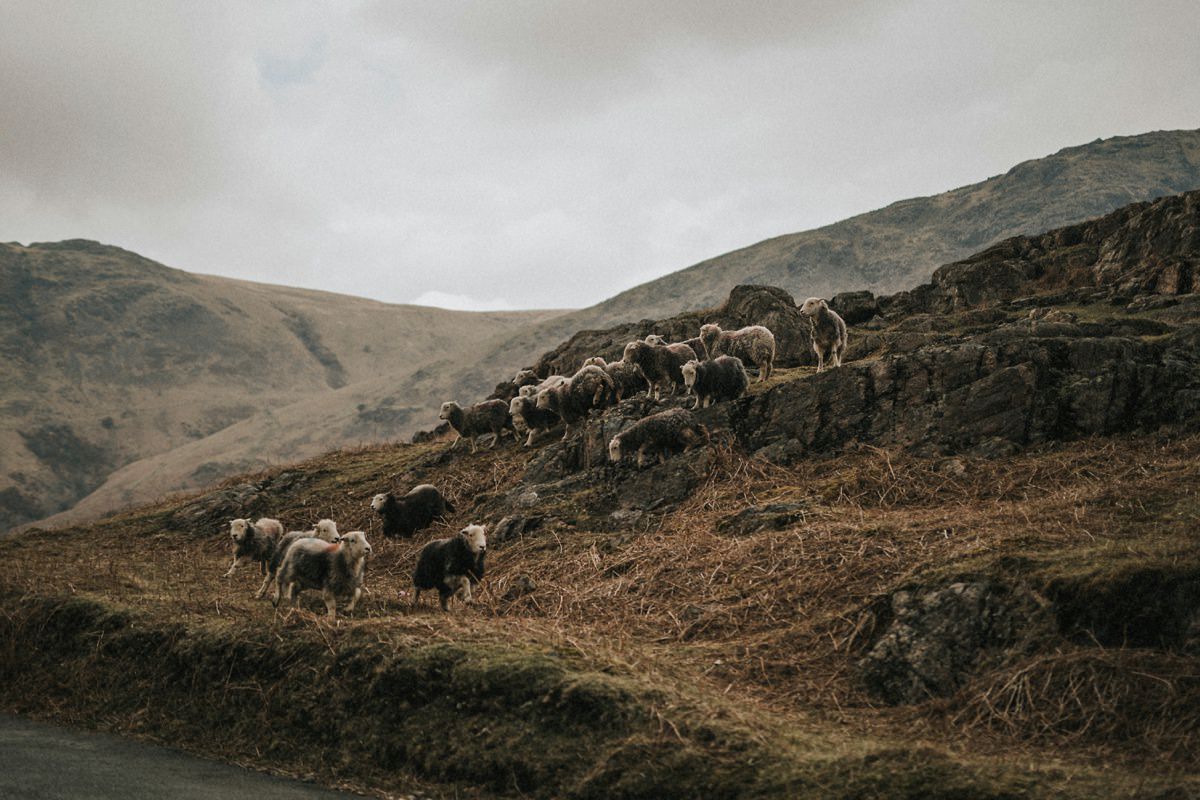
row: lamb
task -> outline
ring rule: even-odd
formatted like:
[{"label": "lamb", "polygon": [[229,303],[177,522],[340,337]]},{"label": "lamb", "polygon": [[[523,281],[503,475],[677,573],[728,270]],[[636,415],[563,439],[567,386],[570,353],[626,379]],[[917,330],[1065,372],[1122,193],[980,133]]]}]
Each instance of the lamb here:
[{"label": "lamb", "polygon": [[619,402],[627,397],[631,397],[643,390],[647,390],[649,385],[639,366],[623,360],[611,362],[607,362],[601,357],[593,357],[584,362],[585,366],[590,365],[597,366],[603,369],[613,381],[615,392],[612,402]]},{"label": "lamb", "polygon": [[420,551],[413,577],[415,591],[412,605],[417,606],[422,590],[438,590],[442,610],[447,611],[450,597],[459,596],[466,604],[473,601],[472,587],[484,577],[484,557],[486,546],[486,536],[485,527],[480,525],[468,525],[455,536],[431,541]]},{"label": "lamb", "polygon": [[383,535],[387,538],[409,538],[417,532],[429,526],[434,520],[443,519],[448,512],[453,513],[454,507],[434,485],[423,484],[415,487],[402,497],[397,497],[390,493],[375,494],[370,503],[371,508],[383,518]]},{"label": "lamb", "polygon": [[831,309],[825,299],[813,297],[806,299],[799,310],[809,319],[813,350],[817,354],[818,363],[817,372],[823,371],[826,360],[833,360],[834,366],[841,367],[842,357],[848,343],[847,327],[841,316]]},{"label": "lamb", "polygon": [[528,433],[524,446],[532,446],[535,436],[549,430],[561,422],[559,415],[553,410],[538,408],[535,396],[522,395],[514,398],[510,401],[509,410],[514,421],[519,427],[523,426]]},{"label": "lamb", "polygon": [[767,381],[772,371],[776,348],[775,338],[768,328],[758,325],[745,327],[736,331],[723,331],[717,324],[706,324],[701,327],[700,336],[708,359],[712,360],[723,354],[740,358],[744,364],[749,363],[754,364],[758,371],[758,382]]},{"label": "lamb", "polygon": [[691,347],[679,343],[667,345],[650,344],[643,341],[635,341],[627,344],[623,354],[623,360],[639,367],[651,387],[652,396],[656,399],[661,397],[663,388],[667,387],[670,393],[674,392],[675,386],[683,383],[681,368],[684,363],[697,358],[697,354]]},{"label": "lamb", "polygon": [[337,543],[328,543],[314,537],[299,540],[289,548],[278,570],[273,602],[276,607],[282,598],[298,606],[298,592],[307,589],[319,589],[322,593],[329,619],[336,619],[338,599],[349,598],[345,611],[352,612],[361,594],[366,559],[371,555],[372,549],[362,530],[345,534]]},{"label": "lamb", "polygon": [[280,566],[288,550],[295,542],[303,539],[312,538],[318,539],[327,543],[338,543],[341,538],[335,522],[329,519],[322,519],[311,530],[289,532],[281,537],[276,547],[267,569],[267,574],[255,597],[259,599],[264,597],[268,588],[275,580]]},{"label": "lamb", "polygon": [[684,451],[699,443],[706,443],[711,439],[707,428],[696,421],[691,412],[684,409],[671,409],[644,417],[610,440],[608,450],[610,460],[615,463],[620,462],[624,456],[636,452],[638,468],[644,466],[647,456],[655,457],[663,464],[668,452]]},{"label": "lamb", "polygon": [[749,380],[741,360],[731,356],[720,356],[711,361],[690,361],[682,367],[684,383],[688,390],[696,395],[693,409],[703,406],[707,407],[713,402],[736,399],[742,396],[748,388]]},{"label": "lamb", "polygon": [[613,381],[604,370],[596,366],[583,366],[567,383],[541,391],[536,397],[536,408],[556,412],[566,426],[562,440],[567,439],[571,428],[584,420],[591,409],[602,407],[604,399],[614,393]]},{"label": "lamb", "polygon": [[260,574],[266,574],[267,567],[283,534],[283,525],[277,520],[263,517],[253,524],[247,519],[240,518],[230,521],[230,534],[233,545],[233,562],[223,577],[231,577],[242,562],[258,562],[260,566]]},{"label": "lamb", "polygon": [[469,439],[472,453],[476,452],[476,437],[492,432],[495,436],[489,448],[494,448],[503,432],[511,431],[515,439],[516,433],[508,408],[508,404],[500,400],[487,400],[464,409],[457,402],[451,401],[445,402],[441,407],[439,417],[448,422],[458,435],[451,445],[451,449],[457,446],[460,440],[465,437]]}]

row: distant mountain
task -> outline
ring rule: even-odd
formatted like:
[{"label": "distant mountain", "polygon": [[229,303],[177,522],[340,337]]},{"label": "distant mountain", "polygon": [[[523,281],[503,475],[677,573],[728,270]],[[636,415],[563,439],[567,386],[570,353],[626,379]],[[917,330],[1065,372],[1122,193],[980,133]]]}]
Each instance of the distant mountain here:
[{"label": "distant mountain", "polygon": [[[0,530],[68,508],[102,484],[120,467],[175,449],[302,400],[332,395],[339,389],[384,374],[473,354],[479,342],[547,317],[555,312],[471,313],[381,303],[359,298],[191,274],[167,267],[127,251],[89,241],[0,246]],[[353,441],[374,440],[406,432],[411,426],[405,408],[383,407],[359,418],[352,430],[325,428],[318,417],[300,422],[303,437],[320,452]],[[273,463],[298,451],[276,448],[268,425],[259,436],[244,435],[255,449],[191,465],[185,485],[202,485],[235,470]],[[131,490],[131,500],[155,496]],[[156,493],[180,487],[154,487]]]},{"label": "distant mountain", "polygon": [[[32,382],[11,396],[9,373],[3,372],[5,415],[0,443],[23,450],[20,462],[0,460],[0,513],[11,519],[32,519],[94,489],[79,505],[49,522],[78,521],[180,489],[195,488],[236,472],[312,456],[342,444],[401,437],[437,424],[437,407],[444,399],[472,400],[578,331],[717,306],[738,283],[778,285],[799,298],[862,288],[888,294],[924,283],[938,266],[962,259],[1008,236],[1033,234],[1102,215],[1130,203],[1200,188],[1200,130],[1161,132],[1100,140],[1018,165],[1003,175],[931,197],[911,199],[819,229],[777,237],[701,263],[634,288],[587,309],[566,313],[463,315],[188,275],[109,247],[103,250],[172,275],[170,301],[181,309],[167,328],[182,334],[177,345],[153,343],[163,326],[154,310],[130,315],[72,312],[74,322],[127,347],[139,342],[147,357],[174,363],[173,370],[136,368],[143,380],[164,382],[156,391],[139,390],[128,409],[120,403],[120,384],[92,383],[98,370],[84,368],[99,355],[81,359],[50,348],[64,365],[39,385],[35,369],[20,373]],[[225,286],[222,302],[195,301],[224,321],[242,318],[223,304],[232,302],[256,323],[228,337],[210,336],[202,312],[186,312],[193,294]],[[39,403],[60,407],[59,392],[74,392],[73,418],[65,432],[36,412]],[[22,291],[8,276],[8,251],[0,259],[0,293],[5,315],[20,314]],[[208,362],[206,346],[216,344],[212,370],[178,393],[168,388],[170,376]],[[118,305],[136,279],[119,274],[88,289]],[[43,260],[100,246],[75,242],[17,250]],[[66,485],[51,503],[40,501],[34,474]],[[19,351],[36,335],[36,325],[22,322],[21,332],[4,338]],[[20,417],[30,441],[9,428],[13,413]],[[177,393],[191,399],[177,406],[169,401]],[[58,348],[73,337],[59,336]],[[127,410],[137,422],[120,418]]]}]

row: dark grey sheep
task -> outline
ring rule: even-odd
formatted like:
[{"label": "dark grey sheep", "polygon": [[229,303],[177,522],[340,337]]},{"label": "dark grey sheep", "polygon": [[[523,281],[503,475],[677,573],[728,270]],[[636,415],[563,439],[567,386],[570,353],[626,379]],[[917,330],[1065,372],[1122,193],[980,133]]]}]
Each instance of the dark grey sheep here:
[{"label": "dark grey sheep", "polygon": [[593,365],[602,368],[609,376],[613,382],[615,394],[613,398],[614,403],[633,396],[641,391],[649,389],[649,384],[641,370],[636,364],[622,360],[607,363],[602,357],[594,357],[585,361],[585,365]]},{"label": "dark grey sheep", "polygon": [[593,408],[602,408],[607,398],[612,396],[614,392],[612,380],[603,369],[592,365],[583,367],[566,383],[544,390],[536,395],[536,405],[539,409],[556,412],[567,427],[563,436],[564,441],[571,432],[571,428],[586,419],[588,412]]},{"label": "dark grey sheep", "polygon": [[441,609],[446,612],[451,597],[458,596],[466,603],[473,602],[472,587],[484,577],[484,557],[486,546],[485,527],[480,525],[468,525],[455,536],[431,541],[421,549],[413,576],[414,588],[413,606],[417,605],[422,591],[436,589],[439,593]]},{"label": "dark grey sheep", "polygon": [[233,549],[233,562],[223,577],[231,577],[238,566],[244,562],[257,562],[260,566],[260,574],[265,575],[280,539],[283,535],[283,525],[277,520],[263,517],[254,523],[242,518],[235,519],[230,522],[230,533]]},{"label": "dark grey sheep", "polygon": [[814,297],[806,299],[799,310],[809,319],[813,347],[818,359],[818,373],[824,369],[826,360],[832,360],[835,366],[840,367],[843,354],[848,344],[847,326],[841,316],[831,309],[824,299]]},{"label": "dark grey sheep", "polygon": [[637,453],[637,467],[643,467],[648,456],[662,463],[668,454],[685,451],[691,447],[709,441],[709,432],[705,426],[697,422],[691,412],[684,409],[670,409],[646,417],[636,422],[629,428],[611,439],[608,448],[610,461],[618,463],[627,455]]},{"label": "dark grey sheep", "polygon": [[652,396],[656,399],[660,398],[664,387],[668,388],[668,393],[673,393],[676,386],[683,383],[681,369],[683,364],[698,357],[694,350],[688,346],[680,343],[665,345],[650,344],[643,341],[635,341],[627,344],[623,354],[624,361],[635,365],[639,368],[650,385]]},{"label": "dark grey sheep", "polygon": [[337,543],[341,538],[335,522],[329,519],[322,519],[311,530],[288,532],[280,538],[268,567],[266,578],[255,596],[260,599],[265,596],[268,586],[275,582],[279,567],[291,545],[300,540],[310,538],[314,538],[327,543]]},{"label": "dark grey sheep", "polygon": [[683,366],[682,371],[685,386],[695,395],[696,399],[693,408],[706,407],[713,402],[737,399],[745,393],[750,382],[741,359],[730,356],[720,356],[712,361],[691,361]]},{"label": "dark grey sheep", "polygon": [[524,427],[527,432],[527,438],[523,446],[532,446],[535,436],[554,428],[561,422],[559,415],[554,411],[537,407],[536,396],[519,396],[511,399],[509,408],[511,416],[518,428]]},{"label": "dark grey sheep", "polygon": [[454,507],[434,485],[423,484],[415,487],[402,497],[397,497],[390,493],[375,494],[370,503],[371,507],[383,518],[383,535],[387,538],[409,538],[416,532],[427,527],[435,520],[444,518],[447,513],[454,511]]},{"label": "dark grey sheep", "polygon": [[758,378],[760,382],[768,379],[773,369],[776,346],[774,335],[766,327],[758,325],[745,327],[736,331],[725,331],[715,324],[706,324],[701,327],[700,336],[708,359],[712,360],[722,355],[728,355],[740,358],[744,364],[753,364],[758,370]]},{"label": "dark grey sheep", "polygon": [[346,533],[337,543],[329,543],[313,537],[298,540],[289,547],[276,575],[276,587],[272,603],[277,606],[282,598],[297,605],[299,592],[306,589],[321,589],[328,615],[332,619],[337,617],[337,603],[339,599],[349,598],[345,611],[352,612],[361,594],[366,559],[373,551],[362,531]]},{"label": "dark grey sheep", "polygon": [[501,400],[489,400],[464,408],[454,401],[443,402],[439,417],[448,422],[458,435],[450,447],[455,448],[463,437],[470,441],[472,453],[476,452],[476,437],[492,432],[495,436],[489,448],[494,448],[503,432],[510,431],[515,439],[516,433],[509,411],[508,403]]}]

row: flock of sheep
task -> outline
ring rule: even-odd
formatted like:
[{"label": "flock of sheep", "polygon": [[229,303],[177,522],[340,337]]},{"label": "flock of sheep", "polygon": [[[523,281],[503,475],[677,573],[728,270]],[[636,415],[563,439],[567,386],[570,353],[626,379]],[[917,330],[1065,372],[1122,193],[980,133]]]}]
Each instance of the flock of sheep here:
[{"label": "flock of sheep", "polygon": [[[521,370],[514,379],[518,394],[509,401],[489,400],[464,408],[452,401],[442,404],[440,415],[457,433],[451,449],[466,437],[475,453],[477,436],[493,434],[492,448],[504,432],[527,431],[525,446],[532,445],[536,436],[563,423],[565,440],[596,409],[602,409],[644,390],[655,400],[683,386],[695,398],[692,409],[743,396],[749,385],[745,364],[753,364],[762,382],[771,376],[776,350],[774,334],[759,324],[731,332],[706,323],[696,338],[672,344],[655,335],[625,345],[622,360],[610,363],[598,357],[588,359],[574,375],[540,378],[531,370]],[[344,611],[352,611],[361,595],[367,557],[373,552],[362,530],[340,535],[333,520],[321,520],[310,530],[285,533],[280,521],[264,517],[255,522],[240,518],[230,522],[234,561],[225,575],[229,577],[242,562],[257,562],[264,579],[255,597],[262,599],[273,584],[273,604],[285,600],[295,605],[300,590],[321,590],[329,617],[336,618],[339,600],[345,601]],[[486,531],[483,525],[471,524],[452,537],[433,540],[422,547],[413,576],[415,606],[424,590],[437,590],[443,611],[454,597],[471,603],[473,587],[483,578]],[[613,463],[635,454],[640,469],[649,457],[664,461],[667,455],[709,441],[709,431],[685,409],[673,408],[644,417],[608,441],[608,456]],[[382,518],[385,538],[408,538],[455,509],[433,485],[423,484],[400,498],[388,493],[375,495],[370,505]],[[821,298],[809,298],[799,309],[809,319],[819,372],[829,363],[839,367],[847,344],[846,324]]]}]

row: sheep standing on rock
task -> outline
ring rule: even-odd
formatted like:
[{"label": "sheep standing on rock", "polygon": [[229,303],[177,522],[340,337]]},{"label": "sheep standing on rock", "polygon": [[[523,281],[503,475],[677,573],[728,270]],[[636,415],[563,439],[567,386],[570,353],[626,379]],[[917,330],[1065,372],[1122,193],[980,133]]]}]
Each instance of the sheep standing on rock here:
[{"label": "sheep standing on rock", "polygon": [[818,359],[817,372],[823,371],[826,360],[832,360],[834,366],[841,367],[842,357],[848,343],[847,327],[843,319],[836,312],[829,308],[828,303],[823,299],[814,297],[806,299],[799,310],[809,319],[813,349]]},{"label": "sheep standing on rock", "polygon": [[643,418],[610,440],[608,450],[610,460],[615,463],[620,462],[627,454],[636,453],[638,468],[644,466],[647,457],[657,458],[660,463],[664,462],[668,453],[682,452],[695,445],[708,442],[710,438],[707,428],[696,421],[691,412],[684,409],[670,409]]},{"label": "sheep standing on rock", "polygon": [[673,393],[677,385],[682,385],[683,381],[681,370],[683,364],[698,357],[694,349],[682,344],[659,345],[640,341],[627,343],[623,355],[623,360],[639,367],[650,385],[653,398],[658,400],[662,395],[663,387],[667,388],[668,393]]},{"label": "sheep standing on rock", "polygon": [[536,385],[540,380],[532,369],[522,369],[515,374],[512,383],[518,388],[529,385]]},{"label": "sheep standing on rock", "polygon": [[603,369],[613,381],[614,387],[614,403],[633,396],[639,392],[648,389],[648,383],[640,368],[636,365],[623,360],[611,362],[607,362],[601,357],[593,357],[584,362],[585,366],[590,365],[597,366]]},{"label": "sheep standing on rock", "polygon": [[562,439],[566,440],[574,426],[585,420],[589,411],[593,408],[602,408],[606,398],[614,393],[613,381],[604,370],[596,366],[583,366],[567,383],[541,391],[536,397],[536,407],[542,410],[555,412],[567,426]]},{"label": "sheep standing on rock", "polygon": [[297,606],[299,592],[306,589],[321,589],[329,618],[337,618],[337,604],[339,599],[350,598],[344,610],[352,612],[361,594],[366,559],[373,551],[362,531],[346,533],[337,543],[328,543],[314,537],[299,540],[290,546],[278,570],[273,603],[277,606],[282,598]]},{"label": "sheep standing on rock", "polygon": [[260,598],[264,597],[268,588],[275,580],[280,566],[289,548],[296,542],[304,539],[313,538],[329,543],[337,543],[341,538],[335,522],[329,519],[322,519],[311,530],[289,532],[280,538],[270,562],[268,566],[267,575],[255,597]]},{"label": "sheep standing on rock", "polygon": [[775,338],[769,329],[761,325],[749,326],[736,331],[725,331],[715,324],[706,324],[700,328],[700,338],[704,346],[707,359],[712,360],[722,355],[734,356],[742,360],[744,364],[754,364],[758,371],[758,382],[767,381],[772,371],[776,348]]},{"label": "sheep standing on rock", "polygon": [[230,521],[230,534],[233,546],[233,562],[223,577],[231,577],[238,566],[244,562],[258,562],[260,566],[260,573],[265,575],[280,539],[283,535],[283,526],[278,520],[267,518],[260,518],[255,524],[244,518],[239,518]]},{"label": "sheep standing on rock", "polygon": [[533,397],[546,389],[558,386],[569,381],[569,377],[561,375],[551,375],[537,384],[531,385],[524,385],[518,390],[518,395],[524,397]]},{"label": "sheep standing on rock", "polygon": [[412,605],[417,606],[422,590],[438,590],[442,610],[447,611],[450,598],[458,595],[466,604],[473,601],[472,587],[484,577],[484,555],[486,547],[486,533],[483,525],[468,525],[455,536],[431,541],[420,552],[413,577],[415,591]]},{"label": "sheep standing on rock", "polygon": [[559,415],[553,410],[538,408],[535,396],[521,395],[511,400],[509,406],[510,413],[515,424],[518,429],[524,428],[527,432],[527,437],[523,446],[528,447],[532,445],[536,436],[548,431],[553,428],[561,422]]},{"label": "sheep standing on rock", "polygon": [[448,422],[458,435],[451,445],[451,449],[457,446],[460,440],[465,437],[469,439],[472,453],[476,452],[476,437],[492,432],[494,438],[490,447],[494,449],[503,431],[511,431],[515,439],[516,433],[509,411],[508,403],[501,400],[488,400],[463,409],[457,402],[451,401],[445,402],[441,407],[439,417]]},{"label": "sheep standing on rock", "polygon": [[685,387],[695,395],[694,409],[702,406],[707,407],[713,402],[737,399],[745,393],[749,384],[749,380],[741,360],[731,356],[721,356],[711,361],[692,360],[683,366],[682,371]]},{"label": "sheep standing on rock", "polygon": [[371,508],[381,516],[383,521],[383,535],[387,538],[409,538],[416,532],[429,526],[434,520],[443,519],[448,512],[453,512],[454,508],[434,485],[423,484],[415,487],[402,497],[397,497],[390,493],[375,494],[370,503]]}]

